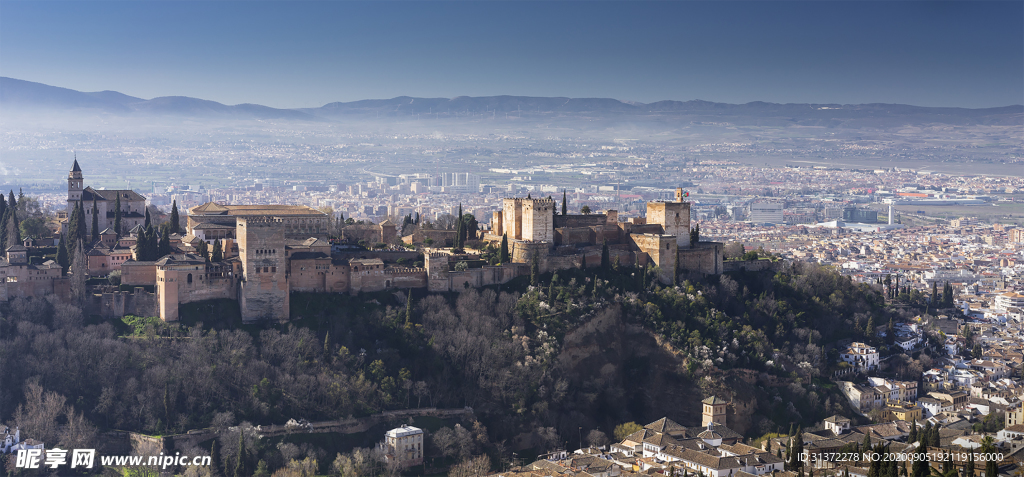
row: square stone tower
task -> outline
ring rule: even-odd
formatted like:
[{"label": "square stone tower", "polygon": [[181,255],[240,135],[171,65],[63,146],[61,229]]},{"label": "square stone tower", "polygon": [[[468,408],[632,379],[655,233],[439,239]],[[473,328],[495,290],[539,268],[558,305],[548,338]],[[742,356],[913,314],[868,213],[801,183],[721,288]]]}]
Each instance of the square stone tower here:
[{"label": "square stone tower", "polygon": [[243,322],[251,322],[262,320],[287,321],[289,317],[289,287],[285,254],[285,233],[287,228],[282,219],[271,216],[246,216],[237,218],[237,232],[239,257],[243,265],[242,281],[239,288],[239,300]]},{"label": "square stone tower", "polygon": [[678,246],[686,249],[690,248],[689,236],[690,228],[690,203],[682,201],[682,190],[677,188],[675,202],[652,201],[647,203],[647,215],[646,219],[648,224],[658,224],[663,227],[665,235],[671,235],[675,236]]},{"label": "square stone tower", "polygon": [[551,199],[531,199],[522,201],[522,217],[523,221],[522,230],[523,240],[544,241],[554,243],[554,212],[555,202]]}]

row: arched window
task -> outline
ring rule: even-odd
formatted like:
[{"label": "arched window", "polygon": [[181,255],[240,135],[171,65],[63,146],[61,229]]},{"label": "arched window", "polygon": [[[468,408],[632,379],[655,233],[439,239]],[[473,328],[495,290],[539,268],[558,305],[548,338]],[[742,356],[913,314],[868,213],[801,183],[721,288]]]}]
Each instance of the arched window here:
[{"label": "arched window", "polygon": [[191,273],[190,272],[187,276],[187,283],[190,284],[193,282],[193,277]]}]

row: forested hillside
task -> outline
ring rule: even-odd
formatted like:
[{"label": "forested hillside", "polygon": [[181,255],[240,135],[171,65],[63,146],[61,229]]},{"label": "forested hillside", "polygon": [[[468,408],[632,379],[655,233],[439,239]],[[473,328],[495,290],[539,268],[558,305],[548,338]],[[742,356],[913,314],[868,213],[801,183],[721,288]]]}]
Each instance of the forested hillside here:
[{"label": "forested hillside", "polygon": [[[183,309],[183,324],[167,325],[145,317],[108,321],[83,316],[79,308],[50,299],[15,299],[2,307],[0,340],[0,422],[21,425],[24,433],[48,443],[69,442],[108,428],[167,435],[222,422],[281,423],[289,419],[321,420],[365,415],[383,410],[425,406],[473,406],[491,441],[522,448],[569,441],[573,446],[592,429],[611,435],[615,425],[630,421],[646,423],[666,415],[685,425],[700,425],[700,400],[713,394],[735,400],[730,426],[750,437],[787,429],[793,421],[807,426],[846,407],[845,401],[819,373],[827,373],[836,356],[832,344],[845,338],[870,339],[869,325],[888,323],[892,317],[879,292],[819,266],[796,264],[778,273],[739,273],[667,287],[658,285],[653,270],[618,269],[576,270],[526,277],[501,287],[457,293],[407,296],[403,293],[366,295],[295,294],[292,298],[292,324],[242,327],[232,302],[210,302]],[[64,398],[63,415],[44,402]],[[76,427],[63,425],[79,416],[85,417]]]}]

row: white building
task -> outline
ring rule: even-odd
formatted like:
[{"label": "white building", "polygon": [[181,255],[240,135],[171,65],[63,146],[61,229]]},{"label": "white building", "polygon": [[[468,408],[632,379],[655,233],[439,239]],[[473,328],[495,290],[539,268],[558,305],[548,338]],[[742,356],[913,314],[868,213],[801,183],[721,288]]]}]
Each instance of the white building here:
[{"label": "white building", "polygon": [[403,468],[422,464],[423,460],[423,438],[424,434],[421,429],[406,425],[387,431],[385,435],[385,439],[383,446],[386,458],[390,462],[396,459]]},{"label": "white building", "polygon": [[1005,312],[1012,308],[1024,309],[1024,294],[1013,292],[1009,292],[1003,294],[997,295],[994,300],[994,308]]},{"label": "white building", "polygon": [[750,204],[749,209],[749,221],[756,223],[766,223],[779,224],[783,223],[783,204],[778,202],[758,202]]},{"label": "white building", "polygon": [[870,370],[876,368],[879,363],[879,354],[875,348],[859,342],[853,342],[850,347],[841,354],[841,359],[858,369]]},{"label": "white building", "polygon": [[0,443],[0,454],[17,454],[19,450],[40,449],[44,449],[44,443],[32,439],[20,440],[20,428],[16,428],[12,435],[9,427],[5,427],[3,440]]}]

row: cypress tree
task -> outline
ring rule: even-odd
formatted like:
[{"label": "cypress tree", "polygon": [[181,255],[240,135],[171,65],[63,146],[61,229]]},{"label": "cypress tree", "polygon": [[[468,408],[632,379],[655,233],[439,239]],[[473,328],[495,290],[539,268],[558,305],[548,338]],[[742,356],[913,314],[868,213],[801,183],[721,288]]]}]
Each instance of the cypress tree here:
[{"label": "cypress tree", "polygon": [[145,218],[144,227],[148,227],[147,228],[151,226],[151,217],[150,212],[148,207],[147,206],[145,213]]},{"label": "cypress tree", "polygon": [[219,262],[222,260],[223,256],[221,242],[220,240],[215,240],[214,243],[211,256],[211,262]]},{"label": "cypress tree", "polygon": [[92,233],[92,241],[95,243],[99,238],[99,222],[97,201],[95,197],[94,197],[92,209],[91,213],[92,217],[91,223]]},{"label": "cypress tree", "polygon": [[161,248],[160,237],[158,231],[151,227],[147,229],[143,229],[146,231],[147,246],[146,247],[149,254],[148,260],[154,261],[160,258],[160,246]]},{"label": "cypress tree", "polygon": [[80,242],[84,242],[87,238],[87,228],[83,202],[79,201],[77,210],[76,214],[78,219],[77,224],[77,233],[76,240]]},{"label": "cypress tree", "polygon": [[244,436],[241,425],[238,427],[239,433],[239,439],[236,463],[236,466],[234,470],[234,477],[244,477],[244,468],[243,461],[245,452],[244,443]]},{"label": "cypress tree", "polygon": [[549,282],[548,297],[548,304],[553,308],[555,305],[555,283],[557,279],[557,274],[554,274],[550,283]]},{"label": "cypress tree", "polygon": [[412,302],[411,289],[407,298],[405,317],[407,325],[412,323],[412,313],[413,309]]},{"label": "cypress tree", "polygon": [[797,427],[797,433],[793,442],[793,447],[792,451],[793,453],[791,457],[792,465],[796,468],[802,468],[802,461],[800,460],[804,449],[802,439],[802,427]]},{"label": "cypress tree", "polygon": [[16,207],[8,207],[8,219],[6,223],[7,229],[5,247],[22,244],[19,221],[17,215],[17,211]]},{"label": "cypress tree", "polygon": [[0,218],[4,217],[6,213],[7,205],[6,199],[2,193],[0,193]]},{"label": "cypress tree", "polygon": [[508,245],[507,234],[503,234],[500,248],[499,253],[499,261],[502,265],[509,262],[509,250]]},{"label": "cypress tree", "polygon": [[911,424],[910,428],[907,442],[912,443],[917,440],[918,430],[916,424],[916,417],[914,417]]},{"label": "cypress tree", "polygon": [[700,238],[700,229],[699,224],[696,224],[694,228],[690,233],[690,243],[691,247],[695,246],[699,242]]},{"label": "cypress tree", "polygon": [[564,216],[568,215],[567,214],[567,197],[565,189],[563,189],[563,198],[561,206],[561,214]]},{"label": "cypress tree", "polygon": [[211,459],[211,475],[218,475],[217,454],[217,439],[213,439],[212,441],[210,453]]},{"label": "cypress tree", "polygon": [[159,243],[158,250],[157,254],[159,258],[163,257],[171,253],[171,247],[169,233],[169,227],[163,227],[161,238]]},{"label": "cypress tree", "polygon": [[122,233],[121,226],[121,217],[122,219],[121,208],[120,193],[117,193],[115,204],[114,230],[117,234],[118,237],[120,237]]},{"label": "cypress tree", "polygon": [[920,443],[917,450],[917,459],[914,460],[912,466],[912,477],[927,477],[930,473],[929,465],[927,459],[926,445]]},{"label": "cypress tree", "polygon": [[208,246],[205,241],[200,241],[198,248],[198,252],[200,256],[202,256],[207,262],[210,259]]},{"label": "cypress tree", "polygon": [[975,473],[975,469],[974,452],[968,452],[968,458],[967,462],[965,466],[965,477],[974,477]]},{"label": "cypress tree", "polygon": [[610,253],[606,238],[603,242],[601,256],[601,268],[607,270],[610,266]]},{"label": "cypress tree", "polygon": [[985,473],[985,477],[998,477],[998,465],[995,459],[991,458],[986,459]]},{"label": "cypress tree", "polygon": [[456,248],[462,249],[465,241],[466,230],[466,226],[463,215],[463,209],[461,203],[459,205],[457,231],[456,235],[458,242]]},{"label": "cypress tree", "polygon": [[180,225],[178,207],[177,209],[176,199],[172,203],[172,207],[170,217],[170,233],[179,234],[180,232]]},{"label": "cypress tree", "polygon": [[68,253],[67,246],[64,233],[62,234],[59,240],[57,254],[56,259],[57,263],[61,266],[61,270],[62,276],[66,274],[70,265],[70,261]]},{"label": "cypress tree", "polygon": [[135,255],[135,259],[138,261],[150,261],[150,255],[147,249],[149,244],[146,230],[142,229],[136,238]]},{"label": "cypress tree", "polygon": [[73,251],[73,243],[77,228],[77,211],[78,205],[77,201],[72,207],[68,214],[68,218],[66,234],[67,238],[66,248],[70,256]]},{"label": "cypress tree", "polygon": [[531,286],[538,286],[539,266],[539,259],[538,254],[535,250],[531,256]]},{"label": "cypress tree", "polygon": [[874,317],[870,316],[867,324],[865,329],[865,333],[867,337],[872,337],[874,336],[875,326]]}]

